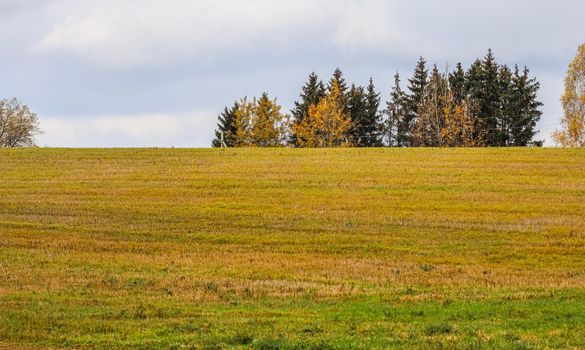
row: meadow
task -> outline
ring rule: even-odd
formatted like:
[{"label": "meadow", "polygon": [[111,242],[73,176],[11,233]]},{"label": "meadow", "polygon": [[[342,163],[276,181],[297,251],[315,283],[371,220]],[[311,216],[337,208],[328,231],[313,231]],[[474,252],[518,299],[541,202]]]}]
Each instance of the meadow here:
[{"label": "meadow", "polygon": [[212,149],[0,149],[0,349],[221,349],[225,348],[248,349],[510,349],[585,348],[585,150],[555,149]]}]

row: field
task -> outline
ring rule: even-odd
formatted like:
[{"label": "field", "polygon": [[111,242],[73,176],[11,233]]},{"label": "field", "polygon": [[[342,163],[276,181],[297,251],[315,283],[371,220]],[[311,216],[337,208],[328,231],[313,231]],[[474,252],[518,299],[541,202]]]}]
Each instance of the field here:
[{"label": "field", "polygon": [[537,149],[358,149],[315,150],[267,149],[190,150],[168,149],[106,150],[22,149],[0,151],[0,349],[116,348],[365,349],[403,348],[498,349],[585,348],[585,150]]}]

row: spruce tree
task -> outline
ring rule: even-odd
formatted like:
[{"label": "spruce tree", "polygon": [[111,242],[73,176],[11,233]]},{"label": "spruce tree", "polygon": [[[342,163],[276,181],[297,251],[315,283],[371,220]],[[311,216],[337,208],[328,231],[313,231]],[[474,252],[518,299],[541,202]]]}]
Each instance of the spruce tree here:
[{"label": "spruce tree", "polygon": [[[316,105],[326,94],[324,85],[315,72],[310,73],[307,81],[302,88],[300,96],[300,101],[294,102],[295,106],[291,111],[293,124],[301,124],[303,117],[307,115],[311,105]],[[289,141],[293,146],[298,146],[296,134],[292,133]]]},{"label": "spruce tree", "polygon": [[533,139],[537,132],[535,128],[542,115],[540,108],[543,104],[538,99],[537,95],[540,85],[535,78],[529,78],[529,68],[525,67],[520,75],[517,65],[511,82],[511,93],[513,97],[513,103],[514,113],[511,115],[510,132],[511,145],[518,146],[527,146]]},{"label": "spruce tree", "polygon": [[499,67],[495,60],[495,58],[491,49],[489,49],[488,53],[482,61],[482,86],[481,99],[478,99],[480,106],[480,111],[479,115],[483,119],[486,132],[487,132],[487,140],[488,146],[497,146],[501,145],[501,139],[502,139],[500,122],[498,114],[500,101],[499,102],[500,94],[498,75]]},{"label": "spruce tree", "polygon": [[466,82],[465,71],[464,71],[461,63],[460,62],[456,64],[456,68],[449,76],[449,80],[451,91],[453,95],[453,99],[456,104],[460,105],[465,101],[467,94]]},{"label": "spruce tree", "polygon": [[367,104],[365,91],[363,87],[352,84],[347,97],[347,113],[351,120],[352,127],[350,133],[353,145],[359,147],[364,147],[366,144],[365,131],[365,127],[367,123]]},{"label": "spruce tree", "polygon": [[237,100],[231,108],[225,107],[224,111],[218,116],[218,120],[217,129],[215,132],[215,137],[212,143],[212,147],[222,147],[222,132],[223,134],[223,141],[227,147],[235,147],[235,140],[237,129],[235,121],[236,117],[236,113],[239,107]]},{"label": "spruce tree", "polygon": [[421,56],[418,61],[412,78],[410,79],[408,88],[410,92],[408,100],[408,112],[404,121],[406,129],[405,133],[406,139],[406,145],[412,145],[412,139],[411,134],[419,114],[419,108],[422,103],[424,98],[425,88],[427,84],[428,75],[428,71],[426,68],[426,60]]},{"label": "spruce tree", "polygon": [[366,121],[364,127],[366,137],[365,142],[365,147],[380,147],[382,144],[380,134],[381,129],[379,109],[381,100],[380,93],[376,92],[375,86],[372,78],[370,78],[369,83],[366,89]]},{"label": "spruce tree", "polygon": [[481,102],[483,98],[483,70],[481,60],[478,59],[470,66],[466,73],[466,80],[465,87],[469,100],[469,110],[471,114],[477,116],[476,125],[473,126],[476,134],[475,136],[479,138],[481,133],[485,136],[486,131],[481,111]]},{"label": "spruce tree", "polygon": [[401,89],[399,72],[394,75],[394,85],[391,90],[390,94],[390,98],[387,104],[385,112],[386,118],[384,125],[384,132],[387,145],[391,147],[402,147],[407,145],[408,127],[406,120],[409,111],[408,98],[405,92]]},{"label": "spruce tree", "polygon": [[507,65],[502,65],[499,69],[498,75],[499,97],[498,116],[497,116],[499,127],[499,137],[498,142],[495,146],[506,147],[511,145],[511,136],[512,120],[517,111],[516,111],[514,102],[515,98],[512,89],[512,73]]},{"label": "spruce tree", "polygon": [[334,72],[332,77],[327,86],[327,93],[331,93],[336,83],[338,91],[339,89],[338,96],[338,101],[343,109],[344,113],[349,113],[348,104],[348,93],[349,95],[348,87],[342,72],[338,67]]}]

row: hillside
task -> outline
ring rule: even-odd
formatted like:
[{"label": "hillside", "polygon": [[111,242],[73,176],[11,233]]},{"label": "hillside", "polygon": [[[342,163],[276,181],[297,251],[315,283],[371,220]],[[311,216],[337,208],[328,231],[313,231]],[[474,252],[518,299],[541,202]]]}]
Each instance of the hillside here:
[{"label": "hillside", "polygon": [[177,348],[414,348],[585,348],[585,204],[585,151],[561,149],[249,149],[207,150],[153,149],[117,150],[20,149],[0,151],[0,347]]}]

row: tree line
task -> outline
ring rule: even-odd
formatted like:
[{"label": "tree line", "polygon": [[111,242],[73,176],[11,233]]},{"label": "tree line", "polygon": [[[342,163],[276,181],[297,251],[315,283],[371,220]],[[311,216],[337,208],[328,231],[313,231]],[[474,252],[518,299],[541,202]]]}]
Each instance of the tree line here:
[{"label": "tree line", "polygon": [[347,83],[341,70],[337,69],[326,84],[314,73],[309,74],[308,79],[301,89],[300,97],[289,114],[283,112],[276,99],[271,99],[267,93],[251,100],[245,97],[226,108],[218,117],[218,124],[212,146],[241,147],[249,146],[264,147],[288,146],[295,147],[471,147],[494,146],[498,147],[542,145],[542,141],[533,141],[537,132],[536,125],[542,114],[540,110],[542,104],[537,97],[540,83],[530,75],[528,67],[509,66],[497,63],[491,49],[485,57],[477,60],[466,70],[459,62],[451,72],[447,68],[443,73],[436,64],[429,68],[425,59],[420,57],[405,90],[402,86],[401,76],[396,74],[385,105],[372,80],[365,87]]}]

